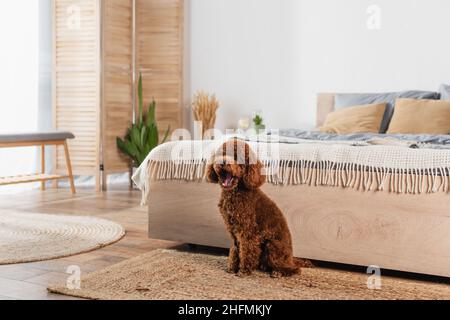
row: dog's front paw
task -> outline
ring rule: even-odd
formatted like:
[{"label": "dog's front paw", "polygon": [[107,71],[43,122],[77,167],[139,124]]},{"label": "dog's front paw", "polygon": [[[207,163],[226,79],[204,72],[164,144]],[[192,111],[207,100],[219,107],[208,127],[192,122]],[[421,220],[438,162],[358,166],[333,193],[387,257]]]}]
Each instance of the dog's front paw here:
[{"label": "dog's front paw", "polygon": [[282,278],[284,276],[283,273],[282,273],[278,271],[272,271],[270,276],[273,278]]},{"label": "dog's front paw", "polygon": [[227,273],[234,274],[238,273],[238,272],[237,268],[232,267],[228,267],[226,270]]},{"label": "dog's front paw", "polygon": [[252,273],[249,271],[238,271],[236,274],[237,278],[238,277],[244,278],[250,276]]}]

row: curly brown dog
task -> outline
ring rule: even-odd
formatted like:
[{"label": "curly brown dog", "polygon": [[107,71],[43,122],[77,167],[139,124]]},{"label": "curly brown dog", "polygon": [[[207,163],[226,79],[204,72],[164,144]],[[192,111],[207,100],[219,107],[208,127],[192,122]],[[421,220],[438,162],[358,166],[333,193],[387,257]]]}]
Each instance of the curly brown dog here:
[{"label": "curly brown dog", "polygon": [[234,242],[230,250],[228,262],[228,271],[242,275],[248,275],[257,269],[272,273],[272,276],[289,276],[300,273],[300,268],[313,266],[310,261],[293,257],[292,241],[286,219],[276,204],[259,189],[267,181],[261,171],[263,168],[262,164],[251,150],[248,144],[238,139],[234,139],[225,143],[214,156],[207,169],[207,179],[211,182],[220,184],[222,191],[219,207],[227,228]]}]

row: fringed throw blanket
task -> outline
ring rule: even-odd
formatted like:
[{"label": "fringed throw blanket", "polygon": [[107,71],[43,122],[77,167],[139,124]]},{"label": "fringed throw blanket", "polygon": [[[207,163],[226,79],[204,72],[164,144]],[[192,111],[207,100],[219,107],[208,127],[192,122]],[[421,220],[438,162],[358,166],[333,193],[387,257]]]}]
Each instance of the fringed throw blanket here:
[{"label": "fringed throw blanket", "polygon": [[[413,194],[441,192],[448,192],[450,180],[450,149],[410,148],[410,144],[399,141],[379,140],[371,142],[355,142],[343,141],[339,142],[309,141],[294,139],[282,139],[280,143],[247,141],[264,165],[268,182],[277,185],[300,185],[340,187],[368,191],[382,191]],[[166,143],[153,150],[136,173],[133,179],[143,193],[143,205],[147,200],[151,181],[166,180],[204,181],[206,166],[212,155],[223,143],[224,139],[215,141],[183,141]]]}]

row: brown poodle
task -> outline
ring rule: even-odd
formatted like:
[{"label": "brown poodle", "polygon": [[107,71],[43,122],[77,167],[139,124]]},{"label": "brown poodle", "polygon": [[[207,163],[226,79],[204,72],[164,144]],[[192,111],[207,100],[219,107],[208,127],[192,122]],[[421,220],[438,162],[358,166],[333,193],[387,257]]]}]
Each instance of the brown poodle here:
[{"label": "brown poodle", "polygon": [[313,266],[310,261],[293,257],[292,241],[286,220],[278,206],[259,189],[266,181],[265,177],[261,172],[263,168],[262,164],[250,149],[249,145],[239,139],[234,139],[225,143],[215,155],[207,169],[207,179],[211,182],[220,184],[222,191],[219,207],[227,228],[234,242],[230,250],[228,262],[228,271],[241,275],[248,275],[257,269],[264,271],[271,272],[273,277],[284,276],[289,276],[300,273],[300,268]]}]

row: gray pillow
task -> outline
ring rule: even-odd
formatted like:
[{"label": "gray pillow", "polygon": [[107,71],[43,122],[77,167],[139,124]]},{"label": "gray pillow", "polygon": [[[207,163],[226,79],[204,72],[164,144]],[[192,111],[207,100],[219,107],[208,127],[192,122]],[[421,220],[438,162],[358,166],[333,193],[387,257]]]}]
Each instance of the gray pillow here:
[{"label": "gray pillow", "polygon": [[441,95],[441,100],[450,100],[450,85],[448,85],[442,84],[439,89],[439,91]]},{"label": "gray pillow", "polygon": [[440,96],[438,92],[422,91],[403,91],[401,92],[375,93],[363,94],[337,94],[335,97],[335,110],[339,110],[348,107],[362,105],[380,103],[387,103],[386,110],[381,124],[380,133],[386,133],[394,111],[395,100],[399,98],[426,99],[438,100]]}]

